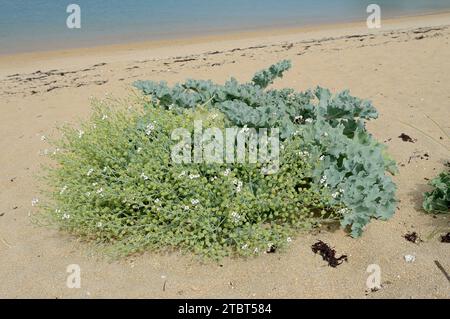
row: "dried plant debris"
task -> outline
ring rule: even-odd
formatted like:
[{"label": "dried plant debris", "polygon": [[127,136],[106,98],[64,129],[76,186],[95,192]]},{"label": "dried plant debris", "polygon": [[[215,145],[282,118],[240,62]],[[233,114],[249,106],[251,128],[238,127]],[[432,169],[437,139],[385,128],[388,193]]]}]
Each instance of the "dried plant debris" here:
[{"label": "dried plant debris", "polygon": [[329,266],[333,267],[334,268],[341,264],[345,261],[348,261],[347,256],[348,255],[343,255],[339,257],[336,257],[336,251],[333,249],[327,244],[322,241],[317,242],[311,246],[312,250],[315,254],[319,253],[322,256],[323,260],[327,261]]},{"label": "dried plant debris", "polygon": [[450,232],[446,234],[441,236],[441,242],[444,243],[450,243]]},{"label": "dried plant debris", "polygon": [[407,241],[418,244],[418,243],[422,241],[419,236],[416,232],[409,232],[403,236]]},{"label": "dried plant debris", "polygon": [[271,246],[267,249],[266,253],[275,253],[277,249],[278,248],[274,245],[269,245]]},{"label": "dried plant debris", "polygon": [[413,159],[428,160],[430,159],[430,155],[427,153],[423,153],[423,154],[420,152],[415,152],[409,157],[408,164],[410,164]]},{"label": "dried plant debris", "polygon": [[402,139],[402,141],[407,142],[414,143],[417,141],[408,135],[404,133],[403,133],[398,137]]},{"label": "dried plant debris", "polygon": [[450,276],[444,268],[440,263],[439,261],[435,260],[434,261],[434,262],[438,268],[443,274],[447,279],[450,283]]}]

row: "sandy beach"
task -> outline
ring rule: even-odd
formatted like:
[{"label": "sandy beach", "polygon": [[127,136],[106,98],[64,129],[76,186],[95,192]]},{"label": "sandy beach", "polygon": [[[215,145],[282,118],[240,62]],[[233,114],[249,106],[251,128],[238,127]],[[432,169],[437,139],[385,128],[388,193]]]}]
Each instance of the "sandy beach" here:
[{"label": "sandy beach", "polygon": [[[440,298],[450,298],[450,282],[436,265],[435,260],[450,274],[450,245],[439,242],[439,235],[450,231],[450,219],[444,216],[433,217],[421,211],[422,193],[428,189],[427,180],[442,170],[444,162],[450,159],[450,142],[433,120],[450,134],[450,13],[385,20],[381,29],[369,30],[363,22],[296,29],[267,30],[196,38],[0,56],[0,247],[0,298],[123,298]],[[31,204],[32,199],[38,197],[38,176],[42,175],[41,165],[47,161],[43,154],[48,145],[41,137],[54,135],[58,125],[75,122],[90,115],[90,98],[123,97],[134,94],[130,84],[137,80],[165,80],[171,84],[189,78],[211,79],[221,83],[233,75],[240,81],[249,80],[254,73],[282,59],[291,59],[294,68],[275,83],[275,87],[292,87],[301,91],[319,85],[330,88],[334,92],[349,88],[353,95],[371,100],[380,113],[379,119],[368,124],[369,131],[380,141],[384,141],[401,171],[394,179],[398,187],[399,204],[395,216],[388,221],[372,221],[361,238],[353,239],[341,230],[324,230],[299,235],[286,252],[266,255],[248,260],[228,258],[218,263],[201,263],[191,256],[174,253],[163,255],[150,252],[120,260],[110,261],[98,254],[94,248],[54,229],[33,224],[30,217],[36,209]],[[320,257],[312,253],[310,246],[319,239],[335,247],[338,253],[348,255],[348,261],[337,268],[328,267]],[[366,291],[367,267],[371,264],[380,264],[383,288],[375,292]],[[67,289],[66,284],[66,267],[71,264],[81,265],[82,289]],[[410,231],[416,231],[424,241],[416,245],[401,237]],[[416,139],[416,143],[404,142],[398,137],[402,132]],[[403,257],[408,254],[416,255],[415,263],[406,263]],[[430,139],[427,135],[441,141],[447,148]]]}]

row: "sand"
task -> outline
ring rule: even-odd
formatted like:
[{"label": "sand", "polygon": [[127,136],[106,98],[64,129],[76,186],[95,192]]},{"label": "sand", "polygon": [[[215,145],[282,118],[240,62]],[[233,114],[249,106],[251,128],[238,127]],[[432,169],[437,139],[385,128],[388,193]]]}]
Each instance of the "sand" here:
[{"label": "sand", "polygon": [[[203,298],[207,297],[282,298],[450,298],[450,283],[434,263],[435,259],[450,273],[450,246],[439,242],[439,235],[450,230],[449,218],[442,216],[434,218],[420,210],[423,191],[428,189],[426,180],[442,170],[444,161],[449,159],[450,141],[428,116],[450,134],[450,13],[384,21],[380,30],[368,30],[363,23],[280,30],[265,30],[260,32],[60,51],[0,56],[0,297],[77,298]],[[380,113],[380,118],[368,124],[368,130],[388,145],[390,154],[398,161],[400,173],[395,178],[398,188],[399,205],[395,216],[387,222],[372,221],[361,238],[353,239],[341,230],[323,230],[298,236],[286,252],[265,255],[247,260],[227,258],[219,263],[202,263],[191,256],[174,253],[163,255],[150,252],[121,260],[111,261],[104,258],[93,247],[55,229],[34,225],[30,217],[36,210],[30,205],[33,198],[39,197],[37,176],[42,175],[41,164],[48,160],[42,154],[49,144],[40,137],[54,134],[56,125],[87,117],[90,112],[89,97],[103,98],[107,96],[122,97],[132,94],[131,83],[139,79],[167,80],[170,84],[191,77],[223,82],[231,76],[243,81],[248,80],[254,72],[282,59],[292,59],[294,68],[274,85],[302,90],[320,85],[336,91],[349,88],[354,95],[372,100]],[[348,261],[337,268],[328,267],[321,257],[313,254],[310,247],[319,238],[349,256]],[[376,292],[366,291],[367,268],[371,263],[381,266],[382,289]],[[70,263],[81,266],[81,289],[70,289],[66,287],[67,267]],[[424,241],[419,244],[409,243],[402,236],[409,231],[416,231]],[[404,142],[397,137],[403,132],[417,139],[415,143]],[[405,123],[412,125],[445,144],[447,149]],[[403,257],[408,254],[416,255],[415,263],[406,263]]]}]

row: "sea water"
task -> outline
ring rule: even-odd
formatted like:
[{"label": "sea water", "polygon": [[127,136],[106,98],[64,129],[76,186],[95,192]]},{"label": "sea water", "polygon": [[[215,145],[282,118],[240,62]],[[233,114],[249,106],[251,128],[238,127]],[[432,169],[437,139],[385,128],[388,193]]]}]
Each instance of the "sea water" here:
[{"label": "sea water", "polygon": [[[266,28],[290,27],[349,21],[365,21],[368,15],[366,9],[369,4],[376,3],[381,7],[382,18],[436,12],[450,10],[450,0],[321,0],[160,0],[0,0],[0,54],[40,50],[62,49],[66,48],[149,40],[155,40],[232,32],[255,30]],[[67,5],[78,4],[81,9],[81,29],[69,29],[65,23],[69,15],[66,11]]]}]

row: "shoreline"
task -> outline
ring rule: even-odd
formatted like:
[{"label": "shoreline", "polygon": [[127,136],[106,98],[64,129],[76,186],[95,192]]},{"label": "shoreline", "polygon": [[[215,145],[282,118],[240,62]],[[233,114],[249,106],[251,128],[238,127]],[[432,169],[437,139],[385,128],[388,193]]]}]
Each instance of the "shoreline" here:
[{"label": "shoreline", "polygon": [[[110,40],[106,40],[101,36],[97,36],[96,38],[81,40],[71,45],[59,46],[55,44],[65,40],[62,38],[58,40],[58,38],[48,39],[52,44],[41,44],[37,45],[33,48],[22,47],[15,50],[0,52],[0,57],[21,54],[25,54],[66,51],[91,48],[96,48],[116,46],[120,46],[137,45],[143,43],[174,42],[183,41],[191,39],[233,37],[243,33],[252,36],[269,32],[277,31],[277,33],[301,31],[304,29],[317,29],[328,28],[349,24],[358,24],[367,22],[364,18],[351,16],[346,18],[340,18],[336,17],[327,21],[289,22],[274,22],[270,24],[257,26],[238,26],[234,28],[227,28],[225,27],[212,30],[192,31],[167,32],[151,35],[135,37],[131,40],[125,40],[123,35],[114,39],[109,35],[104,34]],[[450,7],[449,9],[433,10],[419,12],[399,13],[390,12],[387,14],[382,14],[382,21],[391,21],[400,19],[417,18],[450,13]]]},{"label": "shoreline", "polygon": [[[27,54],[61,52],[76,50],[129,46],[139,46],[143,44],[161,44],[200,40],[210,38],[216,39],[227,38],[234,38],[238,37],[242,34],[247,37],[258,36],[268,32],[277,34],[297,32],[302,32],[310,30],[341,27],[347,25],[365,25],[366,21],[358,18],[350,17],[348,19],[342,20],[337,19],[326,22],[309,22],[301,24],[295,23],[279,23],[268,26],[240,27],[242,28],[230,29],[224,28],[211,31],[206,30],[191,33],[187,32],[162,34],[153,38],[147,38],[144,36],[130,40],[112,40],[98,44],[94,43],[102,38],[88,40],[89,43],[80,43],[65,47],[52,47],[48,49],[39,48],[19,50],[8,52],[0,52],[0,57]],[[398,15],[391,13],[385,19],[382,13],[382,22],[391,23],[399,20],[417,18],[450,14],[450,9],[446,10],[421,12]]]},{"label": "shoreline", "polygon": [[[422,26],[424,27],[439,26],[450,24],[450,11],[397,17],[382,20],[382,27],[378,29],[368,29],[365,21],[354,21],[354,22],[322,24],[298,27],[289,27],[252,30],[245,30],[238,32],[227,32],[219,34],[165,39],[122,43],[65,49],[25,52],[10,54],[0,54],[0,76],[6,75],[5,69],[18,66],[22,67],[28,64],[39,61],[63,58],[82,57],[102,58],[104,60],[113,61],[121,55],[131,53],[143,53],[141,58],[160,58],[167,57],[167,47],[172,51],[178,47],[184,49],[180,51],[181,56],[191,48],[205,45],[210,46],[213,42],[219,50],[224,50],[238,44],[250,47],[259,43],[274,43],[311,40],[323,37],[331,37],[360,34],[376,34],[390,31]],[[200,52],[193,50],[193,54]]]}]

